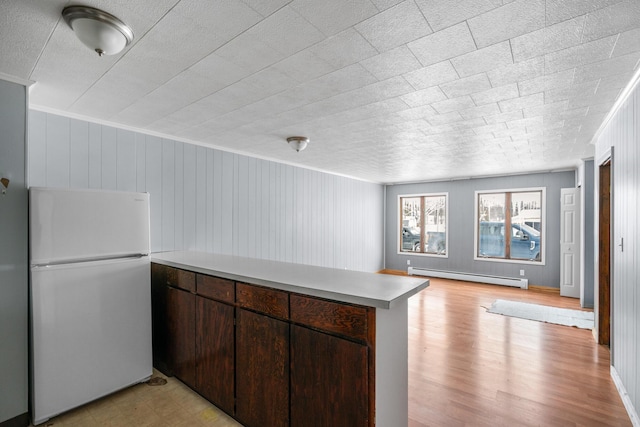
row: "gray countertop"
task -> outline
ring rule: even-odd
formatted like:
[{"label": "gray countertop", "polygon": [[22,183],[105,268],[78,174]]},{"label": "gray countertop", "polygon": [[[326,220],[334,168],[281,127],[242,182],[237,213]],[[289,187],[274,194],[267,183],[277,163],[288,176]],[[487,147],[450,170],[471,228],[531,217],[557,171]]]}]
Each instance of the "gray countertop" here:
[{"label": "gray countertop", "polygon": [[205,274],[274,288],[344,302],[386,309],[393,308],[394,304],[419,292],[430,284],[427,279],[344,270],[299,264],[200,252],[178,251],[157,253],[151,255],[152,262]]}]

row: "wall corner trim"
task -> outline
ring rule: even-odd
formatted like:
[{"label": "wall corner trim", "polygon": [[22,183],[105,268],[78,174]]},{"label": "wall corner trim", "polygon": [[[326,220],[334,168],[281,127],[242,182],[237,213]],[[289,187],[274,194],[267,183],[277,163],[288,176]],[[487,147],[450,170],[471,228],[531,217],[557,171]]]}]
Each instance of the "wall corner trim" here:
[{"label": "wall corner trim", "polygon": [[613,365],[610,367],[611,376],[620,396],[629,416],[633,426],[636,427],[640,427],[640,417],[630,398],[622,381],[617,371]]}]

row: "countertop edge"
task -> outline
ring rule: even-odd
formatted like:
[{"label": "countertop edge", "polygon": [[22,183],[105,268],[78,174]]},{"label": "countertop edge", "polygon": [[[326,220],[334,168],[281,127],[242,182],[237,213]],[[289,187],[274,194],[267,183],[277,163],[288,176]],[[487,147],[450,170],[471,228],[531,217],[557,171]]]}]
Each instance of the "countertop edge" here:
[{"label": "countertop edge", "polygon": [[407,299],[421,291],[429,286],[429,280],[425,279],[420,285],[414,287],[403,294],[391,300],[386,300],[342,293],[303,286],[298,286],[286,283],[276,282],[262,278],[253,276],[248,276],[238,273],[222,271],[211,268],[188,264],[170,260],[162,259],[162,253],[151,254],[150,262],[176,268],[187,270],[202,274],[210,275],[226,279],[269,287],[280,290],[337,301],[371,307],[385,309],[392,309],[397,305],[397,301]]}]

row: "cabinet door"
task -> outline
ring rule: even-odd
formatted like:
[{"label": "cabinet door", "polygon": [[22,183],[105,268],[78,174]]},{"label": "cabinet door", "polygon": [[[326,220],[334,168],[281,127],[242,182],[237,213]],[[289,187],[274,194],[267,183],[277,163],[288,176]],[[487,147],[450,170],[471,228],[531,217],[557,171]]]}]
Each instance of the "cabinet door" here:
[{"label": "cabinet door", "polygon": [[166,303],[167,305],[167,344],[170,368],[174,375],[190,387],[195,388],[195,294],[174,288],[168,286]]},{"label": "cabinet door", "polygon": [[368,351],[367,346],[303,327],[291,325],[291,427],[345,427],[368,426]]},{"label": "cabinet door", "polygon": [[234,359],[234,310],[232,306],[197,296],[196,354],[196,391],[228,414],[234,415],[234,370],[235,366]]},{"label": "cabinet door", "polygon": [[289,426],[289,324],[285,322],[242,309],[237,309],[236,322],[236,418],[244,425],[248,427],[264,427]]}]

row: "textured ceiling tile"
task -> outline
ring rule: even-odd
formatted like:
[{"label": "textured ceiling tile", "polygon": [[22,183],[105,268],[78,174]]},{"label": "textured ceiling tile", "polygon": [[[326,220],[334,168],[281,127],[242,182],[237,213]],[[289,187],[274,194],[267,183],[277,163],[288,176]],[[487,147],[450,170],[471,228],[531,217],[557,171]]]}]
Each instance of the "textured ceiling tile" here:
[{"label": "textured ceiling tile", "polygon": [[374,5],[381,11],[385,10],[393,6],[402,2],[404,0],[371,0]]},{"label": "textured ceiling tile", "polygon": [[544,104],[544,98],[542,93],[537,93],[539,94],[535,94],[512,99],[501,101],[500,100],[499,104],[501,111],[506,112],[517,110],[522,110],[526,108],[530,108],[536,106]]},{"label": "textured ceiling tile", "polygon": [[397,112],[398,116],[406,120],[413,120],[420,119],[436,115],[437,114],[433,108],[429,105],[425,105],[415,108],[408,109],[401,111]]},{"label": "textured ceiling tile", "polygon": [[567,69],[584,65],[595,62],[601,61],[610,57],[614,45],[617,37],[611,36],[606,38],[601,39],[545,55],[545,69],[547,73],[553,73]]},{"label": "textured ceiling tile", "polygon": [[446,0],[415,0],[426,17],[434,31],[438,31],[476,16],[502,5],[502,0],[460,0],[456,1]]},{"label": "textured ceiling tile", "polygon": [[414,54],[424,66],[430,65],[448,59],[476,50],[476,45],[465,22],[457,25],[450,27],[409,43],[408,46]]},{"label": "textured ceiling tile", "polygon": [[400,47],[361,61],[361,65],[379,79],[383,80],[387,78],[404,74],[413,71],[422,67],[420,63],[406,46],[400,46]]},{"label": "textured ceiling tile", "polygon": [[468,96],[462,96],[462,97],[451,99],[446,100],[433,103],[432,105],[437,112],[441,114],[462,109],[466,109],[471,108],[475,106],[472,99]]},{"label": "textured ceiling tile", "polygon": [[620,2],[622,0],[592,0],[588,1],[580,0],[546,0],[546,15],[547,25],[550,25],[588,13]]},{"label": "textured ceiling tile", "polygon": [[640,29],[634,29],[621,33],[616,43],[613,53],[612,57],[622,56],[627,54],[636,52],[640,51]]},{"label": "textured ceiling tile", "polygon": [[436,86],[437,87],[433,87],[421,90],[405,95],[401,96],[401,98],[405,103],[411,107],[418,107],[424,105],[430,104],[447,99],[447,97],[440,88]]},{"label": "textured ceiling tile", "polygon": [[591,81],[564,87],[546,90],[544,94],[545,103],[553,103],[565,100],[587,96],[592,96],[595,94],[599,81]]},{"label": "textured ceiling tile", "polygon": [[0,55],[1,61],[0,72],[23,79],[28,80],[44,45],[57,25],[67,26],[61,19],[58,23],[59,14],[66,2],[61,0],[45,2],[33,0],[20,0],[22,9],[18,9],[9,1],[0,2],[0,45]]},{"label": "textured ceiling tile", "polygon": [[588,14],[585,25],[584,34],[584,41],[590,41],[614,34],[624,31],[640,27],[640,2],[637,0],[627,0],[596,11]]},{"label": "textured ceiling tile", "polygon": [[479,48],[485,47],[544,27],[545,23],[545,0],[517,0],[513,2],[468,20],[469,27],[476,42]]},{"label": "textured ceiling tile", "polygon": [[513,98],[520,96],[517,83],[512,83],[503,86],[499,86],[491,89],[473,94],[471,96],[474,101],[477,105],[490,104],[494,104],[500,101]]},{"label": "textured ceiling tile", "polygon": [[534,106],[525,108],[523,111],[524,117],[528,118],[538,116],[558,116],[567,110],[568,101],[564,100],[559,102],[549,104],[541,104]]},{"label": "textured ceiling tile", "polygon": [[491,115],[484,117],[485,122],[488,124],[504,123],[505,122],[518,119],[523,118],[523,114],[522,110],[516,110],[510,112]]},{"label": "textured ceiling tile", "polygon": [[402,3],[374,16],[355,26],[355,29],[359,32],[377,49],[382,52],[394,48],[432,33],[432,31],[420,11],[415,4],[413,0],[407,0]]},{"label": "textured ceiling tile", "polygon": [[314,55],[333,66],[337,68],[342,68],[378,54],[376,49],[354,29],[349,29],[325,40],[310,48],[310,50]]},{"label": "textured ceiling tile", "polygon": [[511,40],[511,45],[515,62],[519,62],[525,60],[559,50],[577,45],[582,42],[582,34],[584,26],[585,17],[582,16],[577,18],[565,21],[555,25],[549,26],[533,32],[522,35]]},{"label": "textured ceiling tile", "polygon": [[538,57],[525,61],[491,70],[487,73],[493,87],[496,87],[506,85],[510,83],[516,83],[522,80],[532,79],[533,78],[544,75],[545,69],[544,57]]},{"label": "textured ceiling tile", "polygon": [[454,98],[486,90],[492,87],[485,73],[472,76],[456,80],[452,82],[441,84],[440,87],[447,96],[449,98]]},{"label": "textured ceiling tile", "polygon": [[290,2],[290,0],[241,0],[246,4],[254,10],[259,13],[263,16],[267,16],[273,13]]},{"label": "textured ceiling tile", "polygon": [[[211,47],[216,48],[262,20],[262,16],[254,10],[241,2],[204,2],[197,0],[181,0],[173,9],[171,14],[166,15],[161,22],[171,19],[178,14],[191,20],[203,29],[197,35],[195,27],[186,27],[192,32],[191,36],[201,39],[206,35],[210,39],[214,38],[219,40],[217,45]],[[172,37],[175,30],[167,30]]]},{"label": "textured ceiling tile", "polygon": [[482,117],[495,115],[500,113],[499,107],[497,103],[493,103],[458,111],[464,119],[478,118]]},{"label": "textured ceiling tile", "polygon": [[[218,85],[225,86],[240,80],[250,74],[249,71],[226,59],[214,54],[210,54],[199,61],[190,67],[189,70],[199,76],[210,80],[214,80]],[[215,79],[211,78],[215,75]]]},{"label": "textured ceiling tile", "polygon": [[288,75],[300,83],[309,81],[336,70],[337,68],[313,54],[310,49],[305,49],[273,65],[273,67]]},{"label": "textured ceiling tile", "polygon": [[480,127],[477,128],[473,131],[478,135],[479,135],[497,132],[507,129],[505,123],[494,123],[496,124],[487,125]]},{"label": "textured ceiling tile", "polygon": [[288,56],[268,45],[258,36],[245,32],[218,49],[215,54],[238,66],[252,73],[282,60]]},{"label": "textured ceiling tile", "polygon": [[418,90],[455,80],[459,77],[457,73],[449,61],[442,61],[442,62],[419,69],[405,74],[404,77],[416,90]]},{"label": "textured ceiling tile", "polygon": [[348,2],[341,0],[327,0],[323,1],[309,0],[294,0],[290,5],[295,9],[309,22],[321,31],[327,36],[333,35],[362,21],[378,13],[377,8],[368,0],[355,0]]},{"label": "textured ceiling tile", "polygon": [[558,73],[545,75],[532,79],[521,81],[518,85],[520,92],[523,96],[554,89],[559,89],[571,86],[574,79],[574,69],[570,69]]},{"label": "textured ceiling tile", "polygon": [[[456,111],[452,111],[445,114],[438,114],[425,119],[433,126],[438,126],[455,122],[463,120],[461,115]],[[435,128],[434,131],[438,131]]]},{"label": "textured ceiling tile", "polygon": [[632,72],[635,68],[640,58],[640,54],[637,52],[627,55],[596,62],[575,69],[574,83],[578,83],[594,80],[606,76]]},{"label": "textured ceiling tile", "polygon": [[460,76],[464,77],[488,71],[497,68],[510,65],[513,61],[509,42],[505,41],[494,45],[471,52],[451,59],[452,64]]},{"label": "textured ceiling tile", "polygon": [[[282,53],[287,56],[298,52],[326,38],[321,32],[311,25],[298,13],[292,7],[284,7],[252,27],[246,32],[251,34],[272,48]],[[295,37],[290,36],[295,33]]]}]

